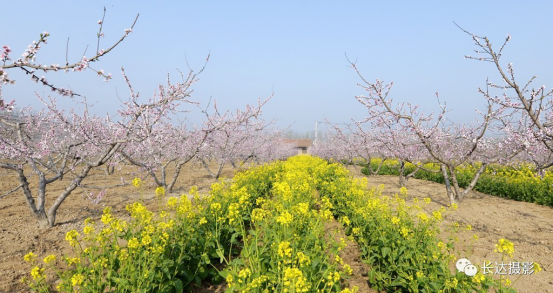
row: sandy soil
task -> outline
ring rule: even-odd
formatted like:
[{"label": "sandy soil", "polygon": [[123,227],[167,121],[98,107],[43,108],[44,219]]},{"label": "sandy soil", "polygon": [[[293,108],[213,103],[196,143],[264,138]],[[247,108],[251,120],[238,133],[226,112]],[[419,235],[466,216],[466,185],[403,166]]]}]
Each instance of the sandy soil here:
[{"label": "sandy soil", "polygon": [[[530,275],[507,275],[518,292],[553,292],[553,208],[549,207],[492,196],[473,191],[466,197],[457,210],[448,215],[444,219],[444,225],[450,225],[454,222],[472,226],[472,230],[459,234],[459,248],[461,256],[468,259],[479,268],[484,264],[484,260],[492,262],[492,266],[496,267],[495,262],[502,263],[501,256],[494,252],[495,245],[501,237],[513,241],[515,250],[513,260],[505,260],[505,265],[511,262],[536,262],[540,264],[543,270],[539,273]],[[448,204],[444,185],[416,179],[410,179],[408,183],[408,198],[416,197],[420,198],[429,197],[433,201],[424,208],[430,212]],[[385,187],[383,194],[392,195],[398,193],[400,188],[397,176],[368,176],[369,185],[376,186],[384,183]],[[480,239],[470,249],[470,239],[475,233]],[[349,168],[356,177],[365,176],[357,170]]]},{"label": "sandy soil", "polygon": [[[539,274],[510,276],[519,292],[553,292],[553,212],[552,208],[490,196],[473,191],[460,206],[458,210],[445,217],[444,225],[454,221],[472,225],[474,230],[460,234],[460,250],[463,255],[479,266],[486,260],[494,262],[501,262],[499,255],[493,252],[494,244],[501,238],[510,239],[515,245],[515,261],[539,262],[543,269]],[[30,266],[23,262],[23,256],[31,250],[41,258],[52,253],[60,255],[69,252],[70,248],[63,239],[66,232],[72,229],[81,229],[85,218],[99,219],[105,206],[112,206],[114,215],[125,215],[125,205],[140,199],[140,193],[132,186],[110,189],[107,195],[100,204],[94,205],[82,196],[82,191],[77,191],[66,200],[58,212],[57,225],[53,228],[46,230],[39,230],[21,193],[16,193],[4,198],[0,199],[0,277],[0,292],[27,292],[26,288],[18,281],[29,272]],[[447,204],[444,186],[435,183],[411,179],[408,186],[409,197],[430,197],[433,201],[425,208],[430,211]],[[198,186],[201,193],[206,193],[213,181],[200,166],[192,166],[182,174],[173,195],[179,195],[194,185]],[[108,176],[100,170],[87,179],[87,184],[108,185],[119,183],[122,176],[128,182],[138,174],[136,169],[128,167]],[[367,267],[359,261],[358,248],[352,243],[349,250],[341,257],[360,272],[350,281],[350,285],[358,285],[364,290],[369,290],[363,284],[362,276],[366,276]],[[393,176],[370,176],[369,185],[377,186],[383,183],[386,187],[384,193],[393,195],[399,191],[398,178]],[[4,170],[0,170],[0,194],[17,186],[15,178]],[[156,209],[156,202],[153,198],[155,187],[150,181],[143,194],[146,205],[152,209]],[[474,234],[478,234],[479,240],[471,250],[462,245]],[[50,190],[55,194],[62,189],[67,181],[53,186]],[[223,176],[232,177],[235,170],[226,166]],[[351,169],[355,176],[364,176],[357,171]],[[212,291],[207,288],[203,288],[205,292]],[[213,291],[221,287],[213,286]],[[47,204],[53,200],[48,197]]]}]

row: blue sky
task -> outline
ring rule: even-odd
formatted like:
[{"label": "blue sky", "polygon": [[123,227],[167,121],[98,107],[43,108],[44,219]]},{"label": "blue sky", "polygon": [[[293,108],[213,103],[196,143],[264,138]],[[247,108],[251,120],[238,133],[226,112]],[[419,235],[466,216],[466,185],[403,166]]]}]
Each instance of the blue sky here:
[{"label": "blue sky", "polygon": [[[366,111],[353,97],[364,93],[357,85],[360,80],[348,65],[345,54],[355,61],[366,78],[394,81],[393,97],[397,101],[410,101],[429,112],[438,110],[434,93],[439,91],[441,100],[447,102],[451,121],[468,121],[475,117],[474,109],[483,105],[484,101],[476,89],[485,85],[486,76],[499,83],[498,75],[491,64],[463,59],[475,49],[471,38],[454,25],[453,20],[476,35],[487,35],[495,45],[500,45],[508,33],[512,39],[503,56],[504,63],[513,62],[519,81],[525,81],[533,75],[538,75],[537,86],[553,87],[552,57],[550,52],[553,29],[548,14],[553,9],[553,2],[547,1],[192,1],[128,1],[96,2],[68,1],[35,1],[27,2],[9,1],[2,4],[2,31],[0,35],[0,46],[8,45],[13,49],[12,57],[18,57],[43,30],[50,33],[49,43],[39,53],[37,63],[65,63],[65,43],[70,37],[69,62],[77,62],[88,44],[87,56],[91,56],[96,46],[97,21],[101,18],[104,5],[107,11],[101,48],[105,48],[119,38],[140,12],[140,17],[131,36],[93,68],[113,73],[113,80],[106,84],[92,72],[47,74],[48,80],[62,87],[69,86],[95,103],[94,111],[100,114],[113,111],[129,94],[118,69],[123,65],[135,88],[145,100],[169,73],[176,78],[178,69],[187,71],[186,59],[193,69],[200,69],[209,51],[212,57],[194,89],[192,99],[200,102],[215,98],[223,109],[242,108],[274,93],[274,97],[264,109],[265,119],[278,118],[277,125],[282,127],[291,124],[294,131],[305,132],[313,129],[315,122],[326,119],[338,123],[364,119]],[[18,106],[30,105],[39,106],[33,93],[50,94],[45,88],[34,84],[20,73],[12,70],[10,76],[17,79],[17,85],[3,87],[3,95],[6,100],[16,99]],[[73,105],[61,96],[59,102],[68,107]]]}]

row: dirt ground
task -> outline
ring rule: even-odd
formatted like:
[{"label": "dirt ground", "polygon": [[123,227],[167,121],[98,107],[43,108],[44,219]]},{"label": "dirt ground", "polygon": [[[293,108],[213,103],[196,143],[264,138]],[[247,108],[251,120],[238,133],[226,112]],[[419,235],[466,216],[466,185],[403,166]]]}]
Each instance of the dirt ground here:
[{"label": "dirt ground", "polygon": [[[493,271],[495,272],[496,263],[502,263],[501,256],[494,252],[495,246],[499,239],[504,238],[514,243],[515,252],[512,260],[502,261],[508,266],[509,262],[537,262],[544,269],[540,272],[529,275],[507,275],[518,292],[538,292],[542,293],[553,292],[553,208],[530,203],[516,201],[488,195],[474,191],[468,194],[457,210],[444,217],[444,225],[450,225],[454,222],[472,226],[472,230],[464,232],[459,234],[459,248],[461,256],[467,258],[480,269],[483,265],[485,260],[492,263]],[[407,186],[409,199],[429,197],[432,201],[424,210],[430,212],[448,204],[444,185],[416,179],[410,179]],[[400,188],[397,176],[368,176],[369,186],[386,185],[383,194],[392,195],[398,193]],[[466,245],[474,234],[478,235],[479,240],[470,249],[470,245]],[[352,174],[358,177],[365,176],[358,171],[350,167]]]},{"label": "dirt ground", "polygon": [[[499,238],[509,239],[515,244],[515,261],[538,262],[544,270],[538,274],[515,276],[509,276],[518,292],[553,292],[553,212],[552,208],[485,195],[477,192],[472,192],[465,200],[458,209],[445,218],[445,225],[454,221],[472,225],[473,231],[460,234],[460,243],[466,241],[474,234],[478,234],[479,240],[469,252],[460,252],[475,265],[480,266],[484,261],[501,262],[500,256],[492,251]],[[46,230],[39,230],[21,193],[16,193],[0,199],[0,292],[27,292],[26,287],[18,281],[29,273],[30,266],[23,262],[23,256],[32,250],[40,259],[51,253],[59,255],[70,252],[70,248],[63,239],[67,231],[74,229],[82,229],[84,219],[88,218],[99,219],[105,206],[111,206],[115,215],[126,215],[125,206],[139,199],[141,195],[132,185],[109,190],[105,198],[98,204],[93,204],[82,196],[83,192],[78,190],[64,202],[58,213],[56,226]],[[410,179],[408,187],[410,197],[430,197],[433,201],[425,208],[431,211],[447,204],[444,187],[439,184],[419,180]],[[207,193],[213,180],[201,166],[193,166],[184,171],[176,185],[177,189],[172,195],[180,195],[194,185],[198,186],[200,193]],[[106,175],[100,170],[87,179],[86,184],[111,185],[119,183],[122,176],[128,183],[138,174],[137,169],[128,167],[111,175]],[[369,290],[362,283],[362,276],[366,274],[367,267],[360,262],[356,247],[352,243],[350,251],[341,257],[347,262],[352,262],[352,268],[360,270],[358,277],[351,281],[351,285],[361,285],[362,290]],[[369,185],[377,186],[383,183],[386,187],[384,193],[393,195],[399,191],[398,178],[393,176],[370,176]],[[4,170],[0,170],[0,194],[17,186],[15,177]],[[151,181],[146,181],[149,185],[144,188],[143,196],[148,207],[155,210],[157,201],[153,199],[155,186]],[[56,195],[68,182],[62,182],[51,187],[50,191]],[[231,178],[235,171],[230,167],[225,167],[223,176]],[[364,176],[357,171],[351,169],[355,176]],[[202,288],[201,292],[210,292],[209,288]],[[52,202],[53,198],[47,198],[47,205]]]}]

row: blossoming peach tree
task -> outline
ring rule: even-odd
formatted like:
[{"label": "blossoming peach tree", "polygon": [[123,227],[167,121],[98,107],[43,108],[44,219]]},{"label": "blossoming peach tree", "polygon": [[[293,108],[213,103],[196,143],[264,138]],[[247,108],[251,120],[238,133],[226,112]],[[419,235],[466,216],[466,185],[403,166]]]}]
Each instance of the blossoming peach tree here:
[{"label": "blossoming peach tree", "polygon": [[[488,164],[498,161],[502,158],[511,155],[511,150],[504,148],[499,150],[496,146],[505,145],[497,143],[496,139],[491,139],[485,136],[493,126],[493,122],[504,114],[505,107],[488,101],[485,112],[476,111],[482,118],[466,124],[449,122],[446,118],[447,111],[445,103],[440,103],[438,93],[436,93],[440,110],[438,115],[426,114],[419,110],[419,106],[408,103],[395,103],[389,95],[394,83],[387,84],[377,79],[376,82],[369,82],[360,73],[355,63],[349,62],[362,81],[359,85],[367,92],[366,96],[361,95],[355,98],[368,110],[368,117],[359,123],[370,123],[372,128],[390,133],[400,131],[406,134],[403,138],[415,137],[415,144],[420,144],[431,159],[440,165],[443,174],[447,194],[450,204],[460,203],[464,198],[474,187]],[[469,185],[462,191],[459,186],[455,168],[464,164],[473,164],[480,163]],[[395,144],[402,136],[388,136],[395,139],[388,143]],[[401,145],[411,145],[414,143],[404,140]]]},{"label": "blossoming peach tree", "polygon": [[[132,164],[140,167],[153,178],[157,185],[165,188],[168,193],[172,191],[183,167],[192,160],[215,155],[215,149],[207,147],[214,142],[219,133],[223,132],[228,133],[233,139],[245,140],[254,136],[248,127],[251,123],[250,121],[261,114],[261,110],[268,100],[258,102],[258,106],[247,106],[244,111],[237,110],[235,114],[229,112],[219,113],[215,102],[214,109],[212,113],[198,107],[205,115],[204,120],[198,125],[183,123],[175,125],[168,119],[163,123],[156,124],[150,128],[150,136],[142,141],[134,141],[122,148],[119,152],[126,160]],[[225,160],[230,160],[234,152],[238,152],[239,148],[234,143],[232,149],[227,142],[230,151],[224,152]],[[169,175],[170,166],[175,167]],[[220,175],[222,165],[216,173]]]},{"label": "blossoming peach tree", "polygon": [[545,85],[536,88],[532,86],[538,77],[534,76],[523,82],[516,78],[513,63],[502,64],[503,52],[511,38],[508,34],[499,48],[495,47],[488,37],[475,35],[458,26],[462,31],[471,36],[477,49],[475,50],[476,56],[465,55],[465,58],[490,63],[497,69],[501,82],[496,84],[487,80],[487,87],[495,91],[479,89],[484,98],[490,103],[505,108],[505,113],[497,118],[502,122],[504,135],[511,137],[511,142],[517,142],[519,148],[523,150],[523,158],[527,159],[535,164],[537,170],[542,174],[544,169],[553,166],[553,89],[547,90]]},{"label": "blossoming peach tree", "polygon": [[[272,124],[272,122],[266,122],[259,116],[261,113],[261,107],[266,104],[270,98],[263,101],[259,101],[257,106],[253,107],[248,105],[245,110],[238,110],[233,113],[225,113],[221,114],[216,110],[213,116],[216,119],[222,119],[228,121],[210,134],[202,146],[198,154],[197,159],[204,167],[211,177],[216,178],[220,177],[224,166],[228,164],[234,165],[237,160],[243,160],[250,155],[255,147],[252,143],[257,136]],[[212,165],[216,165],[214,170]]]},{"label": "blossoming peach tree", "polygon": [[70,89],[57,86],[50,82],[43,76],[38,76],[39,72],[45,73],[62,71],[67,72],[71,71],[76,72],[80,72],[89,69],[96,72],[98,76],[104,77],[105,81],[109,81],[112,77],[110,73],[105,73],[103,69],[97,70],[89,66],[92,63],[97,62],[121,43],[132,31],[138,19],[138,14],[130,28],[126,29],[118,41],[106,49],[100,49],[101,39],[105,36],[103,32],[103,23],[105,19],[106,10],[104,7],[104,13],[102,19],[98,21],[99,29],[97,35],[97,44],[96,51],[93,57],[89,58],[83,55],[79,61],[71,63],[67,60],[63,66],[58,63],[45,64],[37,63],[36,58],[42,46],[47,44],[50,33],[45,31],[41,33],[38,41],[33,41],[22,54],[21,57],[14,60],[10,55],[12,51],[8,45],[3,45],[0,52],[0,114],[4,111],[10,112],[14,109],[15,103],[14,98],[9,102],[3,99],[1,90],[3,85],[11,84],[12,85],[16,83],[15,79],[11,78],[8,73],[8,70],[20,69],[28,75],[34,82],[39,83],[49,88],[54,92],[63,96],[79,96],[79,94],[74,92]]},{"label": "blossoming peach tree", "polygon": [[[112,160],[118,151],[130,143],[147,140],[152,134],[151,130],[156,124],[161,123],[182,104],[191,103],[189,99],[192,84],[196,82],[197,73],[192,71],[179,82],[172,82],[168,77],[166,85],[160,85],[158,89],[148,101],[141,101],[133,89],[127,76],[122,68],[122,74],[130,90],[130,96],[127,101],[123,102],[118,112],[104,118],[91,114],[86,99],[76,101],[77,107],[68,111],[60,109],[57,105],[55,97],[44,97],[36,95],[45,107],[37,112],[29,107],[13,109],[14,102],[2,102],[0,122],[0,168],[14,172],[19,182],[18,186],[0,196],[4,197],[21,189],[31,211],[42,228],[54,226],[56,219],[56,213],[63,202],[74,190],[80,186],[94,168],[105,165]],[[19,68],[27,72],[36,80],[35,72],[39,70],[46,71],[70,70],[80,71],[89,68],[88,63],[97,61],[128,36],[132,30],[132,26],[118,42],[106,50],[98,50],[95,57],[88,59],[84,57],[78,63],[62,66],[54,65],[46,66],[34,63],[37,52],[50,34],[43,33],[40,40],[32,45],[21,58],[8,65],[10,49],[5,46],[2,57],[2,82],[14,83],[6,74],[6,69]],[[54,200],[47,209],[46,204],[48,185],[68,177],[72,178]],[[58,88],[39,77],[38,81],[51,88],[57,94],[62,95],[77,96],[71,91]],[[98,37],[102,36],[102,19]],[[8,115],[6,111],[14,111],[17,113]],[[32,177],[37,184],[29,184]],[[103,76],[103,70],[97,73]],[[110,75],[104,77],[109,80]]]}]

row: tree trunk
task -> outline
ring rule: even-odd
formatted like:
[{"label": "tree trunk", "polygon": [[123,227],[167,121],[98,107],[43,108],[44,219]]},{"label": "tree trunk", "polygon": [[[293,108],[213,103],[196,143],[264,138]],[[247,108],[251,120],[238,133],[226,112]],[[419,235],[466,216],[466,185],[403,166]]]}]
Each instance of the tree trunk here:
[{"label": "tree trunk", "polygon": [[195,154],[183,160],[175,162],[175,170],[172,177],[171,181],[168,185],[167,188],[167,192],[171,193],[173,189],[180,174],[182,167],[192,160],[195,156]]},{"label": "tree trunk", "polygon": [[221,175],[223,168],[225,164],[224,162],[222,163],[220,163],[218,170],[216,174],[215,179],[219,179],[220,175]]},{"label": "tree trunk", "polygon": [[204,159],[200,159],[200,161],[204,167],[208,172],[211,177],[215,178],[215,175],[217,175],[213,173],[209,166],[205,161]]},{"label": "tree trunk", "polygon": [[488,164],[487,163],[483,163],[477,171],[474,176],[469,185],[469,186],[466,187],[464,191],[459,194],[459,201],[462,201],[467,194],[474,188],[478,181],[481,176],[485,170]]},{"label": "tree trunk", "polygon": [[35,217],[36,217],[38,223],[39,229],[45,229],[53,227],[55,222],[55,210],[53,213],[53,218],[50,218],[46,213],[44,210],[39,210],[38,213],[35,213]]},{"label": "tree trunk", "polygon": [[441,169],[444,177],[444,181],[448,198],[449,200],[450,205],[457,204],[458,202],[454,192],[453,191],[451,186],[447,169],[445,165],[446,164],[441,164]]},{"label": "tree trunk", "polygon": [[[94,167],[90,165],[86,165],[81,172],[71,183],[56,199],[49,209],[47,213],[45,214],[47,219],[48,223],[46,227],[53,227],[55,224],[56,215],[58,209],[66,198],[76,189],[87,176],[90,171]],[[41,216],[39,216],[39,226],[46,224],[45,219]],[[45,209],[42,205],[40,209]],[[46,185],[45,183],[44,190],[45,195],[45,189]]]},{"label": "tree trunk", "polygon": [[405,162],[402,160],[400,160],[399,178],[399,183],[401,187],[407,187],[407,182],[409,178],[405,175]]}]

